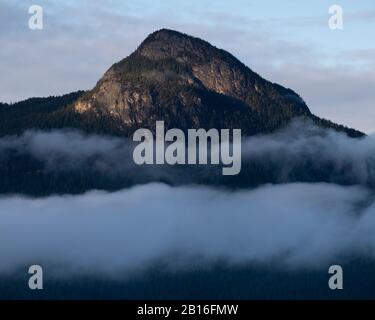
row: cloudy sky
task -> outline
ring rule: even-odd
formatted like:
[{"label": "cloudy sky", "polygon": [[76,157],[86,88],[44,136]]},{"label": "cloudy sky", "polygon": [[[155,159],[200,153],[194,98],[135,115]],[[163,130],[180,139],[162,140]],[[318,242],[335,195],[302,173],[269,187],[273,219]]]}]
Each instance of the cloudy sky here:
[{"label": "cloudy sky", "polygon": [[[149,33],[164,27],[174,29],[203,38],[215,45],[229,51],[255,71],[270,80],[292,88],[304,98],[312,111],[318,115],[362,130],[369,133],[375,131],[375,46],[372,40],[375,29],[375,3],[371,0],[340,0],[333,2],[325,0],[306,1],[290,0],[282,1],[270,0],[260,1],[236,0],[231,2],[224,0],[209,1],[205,0],[177,1],[126,0],[80,1],[32,0],[0,0],[0,38],[2,45],[0,52],[0,101],[16,101],[33,96],[55,95],[93,87],[98,79],[111,64],[130,54]],[[41,5],[44,10],[44,29],[37,31],[28,29],[28,9],[31,4]],[[332,30],[328,27],[329,7],[334,4],[342,5],[344,15],[344,30]]]}]

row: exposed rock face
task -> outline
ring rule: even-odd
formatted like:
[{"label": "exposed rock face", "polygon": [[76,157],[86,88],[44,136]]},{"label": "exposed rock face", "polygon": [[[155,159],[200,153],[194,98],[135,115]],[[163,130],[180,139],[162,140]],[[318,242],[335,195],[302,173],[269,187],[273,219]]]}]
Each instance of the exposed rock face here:
[{"label": "exposed rock face", "polygon": [[[280,86],[272,87],[273,84],[265,80],[244,65],[229,53],[219,49],[200,39],[191,37],[174,31],[163,29],[152,34],[145,40],[137,51],[139,55],[155,60],[159,60],[171,58],[184,65],[190,66],[193,76],[200,80],[205,87],[210,90],[243,100],[244,101],[251,95],[256,93],[260,95],[270,94],[281,95],[283,94],[293,96],[300,104],[296,106],[297,109],[309,112],[307,107],[299,96],[291,90],[283,91]],[[255,104],[250,106],[255,108],[259,106]]]},{"label": "exposed rock face", "polygon": [[164,120],[167,127],[174,127],[183,129],[192,128],[241,128],[245,134],[252,134],[271,131],[287,123],[291,118],[302,115],[311,116],[310,111],[302,99],[293,91],[263,79],[230,54],[211,45],[207,42],[175,31],[163,29],[150,34],[133,54],[112,66],[99,81],[93,90],[86,94],[75,103],[74,110],[83,115],[87,114],[113,119],[120,130],[130,134],[135,128],[142,127],[153,128],[156,120]]}]

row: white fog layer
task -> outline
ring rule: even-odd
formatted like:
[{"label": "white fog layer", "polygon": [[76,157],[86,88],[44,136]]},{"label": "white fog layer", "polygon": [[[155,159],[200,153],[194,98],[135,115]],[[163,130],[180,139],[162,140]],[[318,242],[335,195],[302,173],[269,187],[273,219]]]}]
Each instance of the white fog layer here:
[{"label": "white fog layer", "polygon": [[0,270],[3,274],[31,264],[50,265],[56,266],[66,274],[103,274],[115,276],[123,272],[129,274],[142,269],[161,259],[171,268],[184,268],[197,265],[208,265],[222,258],[230,264],[253,263],[269,263],[284,268],[315,268],[340,258],[351,258],[356,256],[375,257],[375,200],[368,190],[358,187],[347,187],[325,184],[289,184],[273,186],[269,185],[250,191],[228,192],[202,187],[191,188],[187,187],[172,188],[161,184],[149,184],[111,193],[93,191],[79,196],[59,196],[37,199],[30,199],[18,196],[2,198],[0,202]]}]

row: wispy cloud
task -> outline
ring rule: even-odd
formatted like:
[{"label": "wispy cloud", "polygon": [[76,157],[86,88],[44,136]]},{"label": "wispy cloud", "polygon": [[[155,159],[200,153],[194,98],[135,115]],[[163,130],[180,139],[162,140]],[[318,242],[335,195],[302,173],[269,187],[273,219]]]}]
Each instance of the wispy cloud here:
[{"label": "wispy cloud", "polygon": [[[272,182],[285,183],[292,181],[311,181],[314,177],[318,177],[316,181],[326,181],[343,184],[370,186],[375,186],[375,136],[371,135],[360,139],[350,138],[344,134],[331,130],[322,129],[307,121],[296,120],[288,127],[269,135],[261,135],[253,137],[242,137],[242,169],[239,176],[243,178],[242,185],[247,181],[247,186],[252,186],[254,181],[268,177],[264,182]],[[137,166],[133,159],[133,151],[136,144],[129,139],[84,134],[77,131],[61,130],[51,132],[29,131],[20,136],[4,137],[0,139],[0,163],[11,163],[13,154],[29,157],[39,162],[44,173],[53,175],[57,172],[85,172],[98,177],[114,177],[119,183],[130,180],[134,183],[141,183],[157,181],[166,181],[174,185],[201,182],[219,184],[225,184],[226,180],[221,175],[221,166],[185,166],[151,165]]]}]

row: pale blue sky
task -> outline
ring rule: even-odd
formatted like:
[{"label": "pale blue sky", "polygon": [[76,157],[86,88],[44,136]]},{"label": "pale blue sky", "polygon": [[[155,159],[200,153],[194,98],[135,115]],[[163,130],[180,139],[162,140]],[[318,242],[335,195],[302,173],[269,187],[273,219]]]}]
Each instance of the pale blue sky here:
[{"label": "pale blue sky", "polygon": [[[232,53],[251,68],[266,78],[292,88],[304,98],[313,112],[320,116],[369,132],[375,132],[375,45],[373,40],[375,32],[375,2],[370,0],[312,1],[290,0],[279,1],[273,0],[254,1],[236,0],[192,0],[188,1],[166,0],[161,1],[141,0],[64,1],[50,0],[0,0],[0,39],[2,43],[0,54],[0,101],[15,101],[32,96],[44,96],[91,88],[110,65],[131,53],[144,38],[154,30],[166,27],[200,37]],[[32,4],[40,4],[44,9],[44,30],[32,31],[27,27],[28,7]],[[334,4],[342,5],[344,13],[344,29],[335,31],[328,28],[328,8]]]}]

